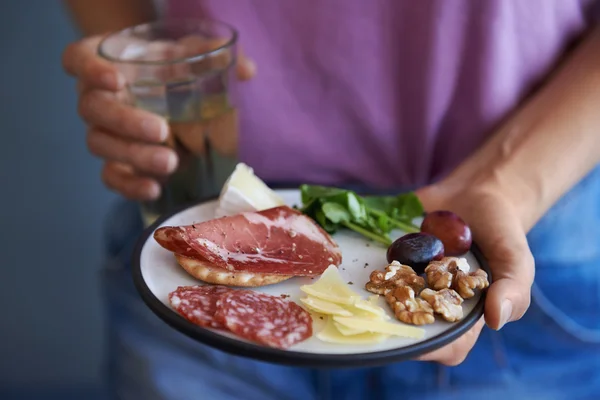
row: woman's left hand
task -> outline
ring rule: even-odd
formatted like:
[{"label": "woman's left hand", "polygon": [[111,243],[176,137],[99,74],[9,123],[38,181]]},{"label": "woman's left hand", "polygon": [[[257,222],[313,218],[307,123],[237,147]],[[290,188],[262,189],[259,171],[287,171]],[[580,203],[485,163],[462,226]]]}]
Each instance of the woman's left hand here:
[{"label": "woman's left hand", "polygon": [[452,366],[462,363],[476,342],[485,322],[492,329],[499,330],[507,323],[521,318],[530,305],[530,294],[535,272],[533,256],[529,248],[523,223],[519,219],[516,206],[491,185],[481,185],[466,187],[461,190],[454,185],[446,185],[442,182],[416,191],[426,211],[441,210],[450,210],[459,215],[471,228],[474,241],[485,256],[492,272],[492,282],[487,292],[484,316],[472,329],[451,344],[423,356],[418,360],[433,361]]}]

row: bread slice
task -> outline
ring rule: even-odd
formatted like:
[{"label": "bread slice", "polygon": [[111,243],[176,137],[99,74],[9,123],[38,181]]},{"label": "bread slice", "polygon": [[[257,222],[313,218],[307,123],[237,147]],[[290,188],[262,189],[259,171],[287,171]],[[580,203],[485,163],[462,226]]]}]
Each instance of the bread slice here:
[{"label": "bread slice", "polygon": [[175,258],[181,267],[192,276],[207,283],[230,286],[249,287],[259,287],[278,283],[291,278],[291,275],[275,275],[260,273],[255,273],[244,271],[228,271],[222,268],[214,266],[210,262],[188,257],[183,255],[175,254]]}]

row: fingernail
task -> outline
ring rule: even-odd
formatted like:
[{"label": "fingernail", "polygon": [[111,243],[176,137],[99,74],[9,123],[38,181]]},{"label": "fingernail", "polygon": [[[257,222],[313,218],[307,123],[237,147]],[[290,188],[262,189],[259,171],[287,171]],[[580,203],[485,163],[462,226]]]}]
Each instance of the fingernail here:
[{"label": "fingernail", "polygon": [[501,315],[500,324],[498,328],[498,330],[502,329],[505,324],[508,323],[512,315],[513,306],[511,301],[507,299],[505,299],[501,304]]},{"label": "fingernail", "polygon": [[152,155],[152,164],[155,169],[166,172],[171,172],[175,168],[177,161],[176,156],[171,152],[159,151]]},{"label": "fingernail", "polygon": [[151,199],[153,200],[158,198],[161,190],[159,185],[157,184],[153,184],[148,187],[147,196]]},{"label": "fingernail", "polygon": [[164,142],[167,138],[168,134],[168,129],[167,125],[163,122],[159,120],[153,118],[149,118],[142,121],[142,128],[144,136],[149,140],[154,141],[160,142]]}]

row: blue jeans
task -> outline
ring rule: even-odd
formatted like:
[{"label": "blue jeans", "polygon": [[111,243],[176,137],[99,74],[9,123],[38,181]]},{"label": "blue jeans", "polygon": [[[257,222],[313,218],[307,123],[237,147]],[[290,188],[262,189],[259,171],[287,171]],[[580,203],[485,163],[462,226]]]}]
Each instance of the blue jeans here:
[{"label": "blue jeans", "polygon": [[117,205],[108,223],[107,247],[109,257],[103,276],[109,323],[109,349],[108,370],[111,393],[115,399],[172,400],[208,399],[213,400],[248,400],[377,399],[462,400],[499,399],[588,400],[600,398],[600,169],[599,167],[554,206],[529,234],[528,239],[536,260],[536,277],[530,309],[520,321],[509,324],[499,332],[484,329],[478,342],[463,364],[452,368],[424,362],[406,362],[378,368],[334,370],[321,370],[278,366],[229,355],[202,345],[171,329],[147,309],[133,287],[129,266],[132,246],[143,227],[135,204],[124,202]]}]

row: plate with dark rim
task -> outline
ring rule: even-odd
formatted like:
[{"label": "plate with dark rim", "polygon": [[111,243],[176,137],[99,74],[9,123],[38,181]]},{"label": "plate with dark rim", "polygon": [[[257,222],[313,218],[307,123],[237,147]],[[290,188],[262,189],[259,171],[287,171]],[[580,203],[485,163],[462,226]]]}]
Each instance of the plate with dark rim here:
[{"label": "plate with dark rim", "polygon": [[[478,291],[473,298],[465,300],[463,306],[464,318],[457,322],[449,323],[436,316],[436,323],[422,326],[426,334],[420,340],[393,336],[379,343],[367,345],[331,344],[322,341],[315,336],[325,325],[318,317],[313,317],[313,337],[286,349],[278,349],[250,342],[227,332],[200,327],[186,320],[173,310],[168,301],[168,294],[180,286],[205,284],[188,275],[177,263],[172,253],[159,245],[153,238],[153,232],[159,227],[185,225],[213,219],[218,200],[214,199],[185,207],[162,217],[143,232],[136,245],[132,261],[134,283],[144,302],[156,315],[173,328],[201,343],[231,354],[273,363],[307,367],[334,368],[374,366],[410,360],[450,343],[469,330],[483,316],[485,292]],[[366,299],[373,294],[364,288],[371,272],[376,269],[382,270],[387,264],[385,247],[351,231],[343,230],[332,236],[342,250],[343,261],[338,270],[351,289]],[[319,278],[295,277],[277,284],[251,289],[277,296],[282,296],[301,305],[300,298],[306,296],[300,289],[301,285],[314,283]],[[491,276],[488,265],[475,243],[465,256],[472,270],[482,268]],[[278,194],[291,206],[300,204],[299,190],[277,190]],[[400,324],[394,317],[381,295],[378,303],[391,317],[389,321]],[[404,234],[398,230],[391,235],[393,239]]]}]

